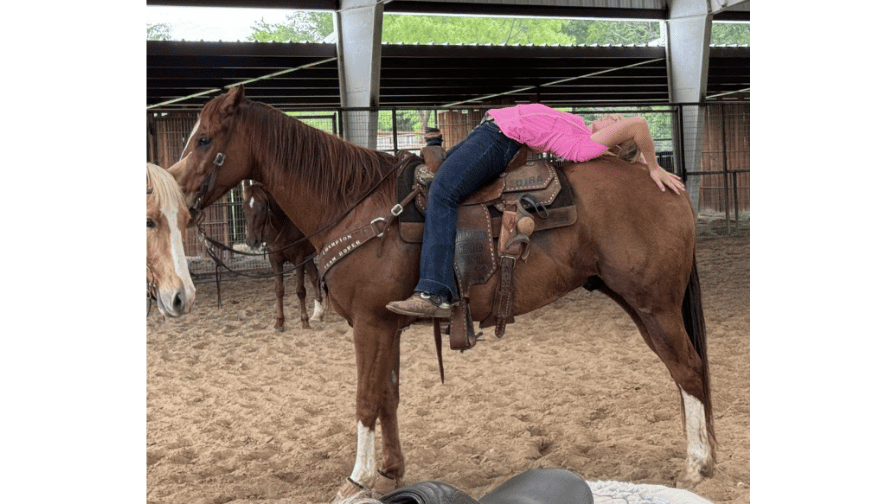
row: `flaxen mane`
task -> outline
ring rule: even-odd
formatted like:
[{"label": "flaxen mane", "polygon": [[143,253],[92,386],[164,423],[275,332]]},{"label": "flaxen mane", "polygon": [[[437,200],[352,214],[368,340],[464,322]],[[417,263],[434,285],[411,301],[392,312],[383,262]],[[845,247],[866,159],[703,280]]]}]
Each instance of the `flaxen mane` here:
[{"label": "flaxen mane", "polygon": [[179,186],[173,177],[164,169],[151,163],[147,163],[147,195],[150,200],[154,202],[158,202],[160,206],[168,202],[178,205],[186,206],[184,196]]}]

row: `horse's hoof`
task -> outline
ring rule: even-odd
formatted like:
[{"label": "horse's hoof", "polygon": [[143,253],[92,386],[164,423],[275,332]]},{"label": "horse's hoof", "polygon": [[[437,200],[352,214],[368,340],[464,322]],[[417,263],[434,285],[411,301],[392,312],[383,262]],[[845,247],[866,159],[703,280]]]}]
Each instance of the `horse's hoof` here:
[{"label": "horse's hoof", "polygon": [[274,326],[275,330],[276,330],[280,332],[284,332],[284,327],[282,323],[281,323]]},{"label": "horse's hoof", "polygon": [[351,480],[348,477],[330,504],[347,504],[355,500],[363,498],[372,498],[372,494],[370,490],[364,488]]},{"label": "horse's hoof", "polygon": [[402,486],[399,478],[393,479],[380,473],[377,477],[371,490],[373,498],[378,498],[391,492]]},{"label": "horse's hoof", "polygon": [[676,483],[676,487],[682,489],[693,490],[695,486],[701,482],[706,478],[712,477],[712,468],[707,469],[705,468],[687,467],[678,477]]},{"label": "horse's hoof", "polygon": [[312,329],[311,328],[310,323],[306,321],[302,321],[302,328],[308,330]]}]

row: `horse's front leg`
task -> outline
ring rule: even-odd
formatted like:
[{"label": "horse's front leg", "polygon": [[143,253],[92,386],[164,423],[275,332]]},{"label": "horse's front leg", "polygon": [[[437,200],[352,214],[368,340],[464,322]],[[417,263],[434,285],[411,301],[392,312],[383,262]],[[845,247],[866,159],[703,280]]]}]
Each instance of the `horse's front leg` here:
[{"label": "horse's front leg", "polygon": [[304,329],[310,329],[309,317],[305,303],[306,299],[305,276],[305,265],[301,264],[302,258],[296,259],[298,265],[297,268],[297,281],[296,294],[298,298],[301,313],[300,317],[303,330]]},{"label": "horse's front leg", "polygon": [[380,426],[383,439],[383,461],[373,491],[375,496],[386,494],[401,486],[401,480],[405,472],[405,462],[401,448],[398,430],[398,417],[400,374],[400,337],[401,331],[400,329],[393,345],[390,366],[385,385],[385,393],[379,414]]},{"label": "horse's front leg", "polygon": [[337,499],[344,498],[360,494],[373,495],[375,483],[377,479],[375,430],[377,418],[382,416],[384,420],[384,457],[390,477],[400,478],[404,472],[404,459],[397,436],[397,426],[395,422],[397,406],[397,357],[400,350],[398,325],[394,316],[382,307],[373,313],[367,313],[353,319],[353,336],[356,354],[357,376],[356,410],[357,428],[357,448],[355,465],[349,479],[338,492]]}]

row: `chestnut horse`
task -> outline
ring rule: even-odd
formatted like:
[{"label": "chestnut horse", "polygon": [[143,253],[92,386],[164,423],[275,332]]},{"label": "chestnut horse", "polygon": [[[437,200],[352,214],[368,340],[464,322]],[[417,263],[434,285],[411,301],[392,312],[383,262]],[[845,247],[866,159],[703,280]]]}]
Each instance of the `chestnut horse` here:
[{"label": "chestnut horse", "polygon": [[165,316],[176,317],[189,312],[195,299],[195,290],[188,268],[184,248],[186,230],[190,217],[183,193],[170,173],[156,165],[147,162],[147,284],[150,295],[157,299],[159,311]]},{"label": "chestnut horse", "polygon": [[[678,484],[691,485],[713,474],[714,442],[706,341],[695,254],[695,217],[687,195],[659,191],[644,166],[604,157],[587,162],[565,164],[562,169],[571,185],[578,217],[572,226],[532,234],[529,257],[514,269],[513,313],[519,315],[542,307],[585,284],[608,295],[630,315],[647,344],[665,364],[680,392],[688,454]],[[245,178],[261,181],[300,230],[318,249],[388,216],[395,203],[397,157],[357,146],[297,121],[271,106],[245,99],[243,87],[235,87],[205,104],[183,153],[191,155],[174,174],[195,210],[208,206]],[[396,486],[405,473],[405,463],[398,432],[400,333],[414,320],[385,309],[387,302],[408,298],[417,282],[420,245],[402,242],[396,226],[389,226],[380,236],[357,247],[328,270],[324,283],[330,306],[352,325],[357,367],[356,417],[358,442],[354,470],[338,493],[377,492]],[[486,284],[470,288],[472,320],[482,321],[491,313],[494,288],[499,280],[493,276]],[[379,419],[382,437],[382,461],[378,469],[375,457],[375,426]]]},{"label": "chestnut horse", "polygon": [[[244,188],[242,208],[246,219],[247,233],[246,243],[253,249],[257,249],[265,243],[275,280],[275,291],[277,298],[277,314],[274,328],[283,332],[285,319],[283,306],[284,290],[284,263],[291,262],[295,267],[297,274],[297,285],[296,292],[301,309],[301,321],[303,329],[310,329],[310,320],[319,321],[322,313],[322,298],[318,271],[312,259],[316,252],[313,245],[305,239],[303,235],[287,216],[266,189],[258,182]],[[305,304],[306,296],[305,279],[306,270],[314,289],[314,310],[310,319]]]}]

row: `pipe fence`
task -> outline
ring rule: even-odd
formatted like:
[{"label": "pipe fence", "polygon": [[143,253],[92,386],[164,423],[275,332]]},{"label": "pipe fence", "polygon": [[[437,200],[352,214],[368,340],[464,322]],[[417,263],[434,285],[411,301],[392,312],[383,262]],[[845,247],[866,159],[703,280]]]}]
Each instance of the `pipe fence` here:
[{"label": "pipe fence", "polygon": [[[661,166],[685,179],[697,211],[697,233],[702,237],[748,234],[750,221],[749,102],[725,102],[705,105],[702,124],[684,124],[681,107],[674,105],[638,105],[572,108],[568,110],[590,121],[609,113],[645,116],[654,137],[658,160]],[[426,127],[440,130],[445,148],[450,148],[464,138],[479,122],[486,111],[486,107],[461,109],[348,109],[291,113],[296,119],[321,130],[330,132],[360,144],[376,145],[376,149],[393,153],[404,150],[416,153],[425,143]],[[150,161],[168,168],[178,160],[197,118],[195,113],[149,113],[148,117],[147,156]],[[246,224],[242,209],[242,183],[205,210],[204,228],[208,236],[237,250],[251,252],[246,245]],[[217,273],[226,278],[234,274],[216,266],[194,228],[190,228],[185,246],[194,280],[201,282],[214,279]],[[270,273],[270,267],[264,255],[243,255],[220,250],[216,253],[231,270],[253,274]],[[687,136],[703,141],[699,166],[686,166],[682,145]]]}]

